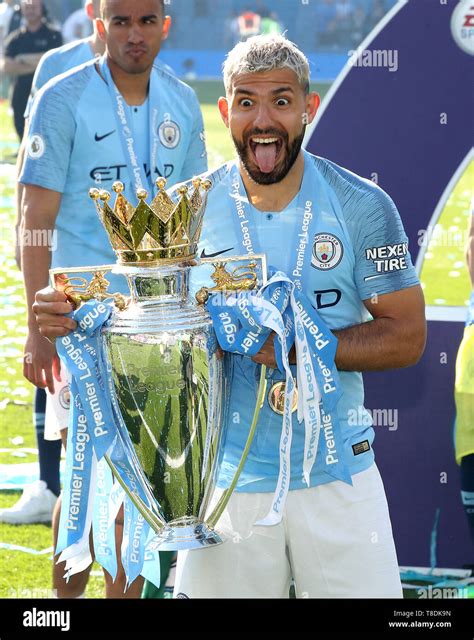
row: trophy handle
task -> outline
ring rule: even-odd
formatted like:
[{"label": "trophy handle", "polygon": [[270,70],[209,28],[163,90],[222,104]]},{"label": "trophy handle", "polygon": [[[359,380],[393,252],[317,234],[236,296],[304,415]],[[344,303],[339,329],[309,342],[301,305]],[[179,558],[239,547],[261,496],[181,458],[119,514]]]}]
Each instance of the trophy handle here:
[{"label": "trophy handle", "polygon": [[132,493],[121,477],[109,455],[106,453],[104,457],[115,478],[144,519],[152,528],[157,534],[164,529],[165,525],[164,521],[161,520],[142,504],[141,500]]},{"label": "trophy handle", "polygon": [[[110,283],[105,277],[107,273],[113,269],[113,266],[105,266],[103,267],[86,267],[62,269],[51,269],[50,272],[51,281],[53,288],[64,293],[75,308],[79,308],[83,303],[93,299],[100,301],[114,300],[116,307],[120,310],[124,310],[127,306],[127,300],[122,294],[109,292],[108,289]],[[93,277],[89,280],[82,276],[74,274],[86,274]]]},{"label": "trophy handle", "polygon": [[214,527],[222,514],[228,503],[239,478],[247,458],[255,433],[260,412],[263,405],[267,385],[266,374],[267,367],[262,364],[261,370],[256,404],[252,421],[248,437],[240,461],[230,485],[222,494],[210,516],[205,520],[209,526]]}]

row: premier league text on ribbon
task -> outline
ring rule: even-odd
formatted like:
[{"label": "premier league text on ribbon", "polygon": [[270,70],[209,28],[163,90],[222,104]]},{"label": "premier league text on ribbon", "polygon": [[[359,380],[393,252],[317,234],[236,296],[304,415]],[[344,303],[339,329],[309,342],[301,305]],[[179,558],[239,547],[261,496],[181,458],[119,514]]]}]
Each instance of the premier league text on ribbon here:
[{"label": "premier league text on ribbon", "polygon": [[[302,231],[298,236],[300,240],[297,249],[297,259],[295,268],[292,273],[293,277],[300,279],[303,275],[303,268],[305,265],[305,259],[307,247],[309,240],[309,230],[313,217],[312,209],[313,205],[312,201],[307,201],[305,205],[304,215],[303,213]],[[299,280],[294,284],[301,290],[301,282]]]}]

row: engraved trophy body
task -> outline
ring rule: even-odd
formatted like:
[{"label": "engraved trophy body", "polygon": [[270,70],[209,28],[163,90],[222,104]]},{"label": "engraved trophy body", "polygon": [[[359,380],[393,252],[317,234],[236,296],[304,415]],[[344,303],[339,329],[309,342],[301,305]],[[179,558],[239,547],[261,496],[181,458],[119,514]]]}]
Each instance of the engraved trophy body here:
[{"label": "engraved trophy body", "polygon": [[159,496],[159,516],[166,525],[160,533],[162,549],[199,546],[220,541],[217,533],[204,524],[204,517],[215,485],[218,453],[223,438],[224,410],[224,359],[217,357],[217,346],[210,318],[203,307],[198,307],[189,300],[188,281],[190,267],[169,266],[161,268],[145,268],[123,267],[118,270],[128,276],[133,302],[123,311],[118,311],[111,326],[104,330],[102,339],[105,355],[110,364],[119,407],[144,476],[155,496]]},{"label": "engraved trophy body", "polygon": [[[109,268],[97,269],[91,283],[77,285],[78,278],[55,270],[54,279],[56,288],[61,288],[76,305],[91,298],[102,300],[115,297],[116,307],[110,321],[102,329],[100,341],[103,359],[109,369],[112,390],[120,416],[118,428],[143,492],[150,500],[145,501],[124,482],[123,471],[106,456],[115,476],[137,508],[156,533],[156,546],[161,550],[177,550],[203,547],[223,541],[214,527],[234,489],[251,443],[265,391],[265,368],[262,367],[257,405],[242,459],[230,487],[226,489],[211,514],[207,513],[215,487],[225,439],[226,388],[231,374],[231,358],[219,350],[211,319],[205,307],[192,300],[189,291],[190,270],[200,267],[194,263],[210,183],[194,180],[194,193],[189,197],[186,188],[180,189],[180,200],[176,204],[165,191],[165,180],[157,180],[159,191],[150,206],[146,202],[147,192],[138,191],[139,206],[134,210],[123,195],[121,182],[113,185],[118,197],[113,210],[109,205],[110,194],[95,189],[90,192],[119,259],[112,271],[127,277],[131,296],[129,301],[119,294],[109,294],[104,274]],[[236,278],[234,289],[255,287],[258,282],[251,263],[245,278]],[[208,289],[201,289],[199,300],[205,301]],[[226,272],[226,285],[232,282],[232,276]],[[218,282],[210,291],[220,290]],[[215,273],[223,270],[220,264]]]}]

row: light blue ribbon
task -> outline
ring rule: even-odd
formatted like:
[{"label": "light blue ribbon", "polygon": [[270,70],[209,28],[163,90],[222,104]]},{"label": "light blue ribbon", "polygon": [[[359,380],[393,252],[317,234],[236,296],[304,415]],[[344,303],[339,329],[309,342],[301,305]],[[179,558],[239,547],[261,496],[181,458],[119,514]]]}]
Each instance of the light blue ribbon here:
[{"label": "light blue ribbon", "polygon": [[[292,434],[292,409],[294,389],[294,382],[288,359],[289,350],[294,342],[297,354],[298,400],[298,422],[305,422],[305,449],[302,472],[304,481],[310,486],[310,473],[315,463],[335,479],[352,484],[350,472],[345,461],[341,431],[336,410],[337,403],[341,395],[338,373],[334,362],[337,345],[337,340],[305,297],[285,274],[277,271],[256,295],[246,293],[234,294],[214,294],[207,303],[221,348],[229,352],[251,357],[258,353],[273,330],[278,335],[274,342],[276,359],[280,371],[286,375],[286,389],[282,433],[280,443],[280,471],[271,512],[260,524],[275,524],[281,520],[284,504],[289,487],[290,469],[290,453]],[[316,458],[320,439],[324,442],[325,450],[321,456]],[[324,437],[319,438],[322,430]]]},{"label": "light blue ribbon", "polygon": [[139,157],[138,152],[135,133],[132,126],[131,107],[127,104],[114,82],[107,61],[105,53],[99,63],[101,73],[107,85],[112,104],[119,137],[127,165],[129,177],[136,189],[148,189],[149,193],[156,193],[153,177],[157,161],[159,139],[158,137],[157,89],[156,85],[157,81],[156,74],[152,72],[150,78],[149,115],[149,135],[152,142],[150,146],[150,177],[145,174],[144,159]]},{"label": "light blue ribbon", "polygon": [[117,559],[115,549],[115,529],[114,525],[115,517],[111,519],[111,505],[110,496],[114,486],[112,473],[104,458],[97,463],[96,477],[97,481],[94,499],[94,507],[92,529],[95,560],[110,574],[114,581],[117,573]]},{"label": "light blue ribbon", "polygon": [[[142,472],[119,409],[111,374],[111,368],[104,357],[100,341],[100,332],[111,316],[113,305],[90,300],[71,315],[78,324],[77,331],[57,341],[58,353],[71,373],[72,407],[68,437],[66,472],[57,553],[62,552],[62,559],[68,559],[71,574],[86,564],[91,526],[94,522],[93,542],[98,561],[112,576],[116,576],[115,516],[123,499],[125,507],[126,523],[122,554],[128,583],[132,583],[143,568],[145,542],[148,536],[149,527],[122,489],[115,490],[111,473],[105,463],[104,457],[107,453],[128,488],[146,505],[151,508],[153,498]],[[138,554],[136,550],[137,540],[140,540]]]}]

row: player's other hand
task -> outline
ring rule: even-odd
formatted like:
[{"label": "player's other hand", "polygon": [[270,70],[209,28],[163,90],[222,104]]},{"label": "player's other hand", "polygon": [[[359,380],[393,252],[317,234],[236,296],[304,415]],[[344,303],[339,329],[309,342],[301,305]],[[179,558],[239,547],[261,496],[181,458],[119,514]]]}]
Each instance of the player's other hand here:
[{"label": "player's other hand", "polygon": [[68,300],[65,294],[50,287],[37,291],[33,306],[39,333],[43,336],[50,339],[64,336],[76,329],[77,323],[66,315],[73,311],[73,306]]},{"label": "player's other hand", "polygon": [[27,380],[39,388],[47,388],[52,393],[54,393],[54,379],[60,381],[60,361],[54,345],[41,335],[38,331],[33,329],[29,333],[25,344],[24,355],[23,374]]},{"label": "player's other hand", "polygon": [[278,368],[276,361],[275,354],[274,341],[276,336],[276,332],[272,332],[266,341],[262,348],[256,355],[252,357],[252,360],[258,364],[266,365],[268,367],[274,369]]}]

